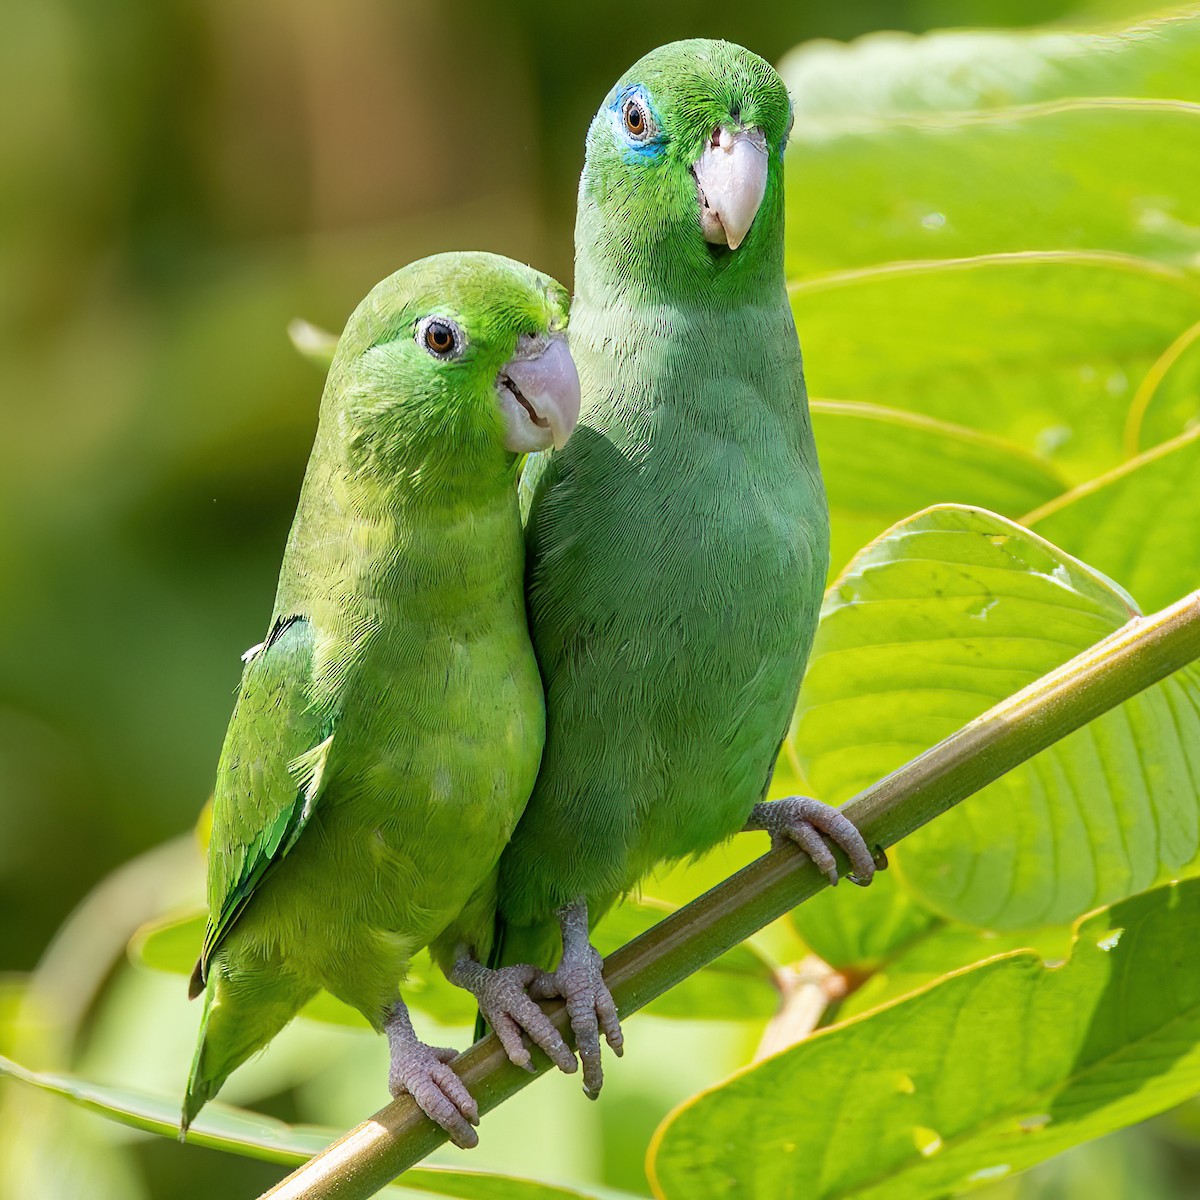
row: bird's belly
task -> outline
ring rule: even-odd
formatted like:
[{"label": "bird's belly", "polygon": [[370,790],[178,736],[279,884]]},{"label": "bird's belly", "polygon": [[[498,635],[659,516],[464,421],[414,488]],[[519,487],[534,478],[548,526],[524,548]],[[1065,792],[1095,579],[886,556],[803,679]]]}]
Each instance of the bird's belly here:
[{"label": "bird's belly", "polygon": [[776,753],[795,704],[811,634],[807,625],[775,620],[773,631],[758,627],[758,638],[735,639],[722,628],[714,638],[712,626],[694,631],[684,645],[657,666],[661,684],[654,689],[655,700],[638,716],[653,738],[642,742],[647,754],[657,750],[666,769],[649,776],[651,791],[643,794],[630,851],[634,873],[639,874],[658,860],[678,858],[705,850],[741,828],[753,804],[762,797]]},{"label": "bird's belly", "polygon": [[628,717],[619,739],[646,762],[658,756],[657,769],[637,770],[628,785],[636,797],[629,849],[631,874],[639,876],[657,861],[700,853],[741,828],[753,804],[763,796],[778,748],[793,711],[816,624],[824,565],[820,530],[811,544],[800,521],[769,520],[757,513],[743,525],[732,523],[705,532],[704,558],[698,562],[683,531],[672,537],[655,586],[647,577],[638,608],[638,623],[626,641],[637,684],[618,705]]},{"label": "bird's belly", "polygon": [[349,769],[331,778],[302,837],[261,891],[255,902],[290,966],[367,1013],[395,989],[412,955],[452,926],[469,902],[495,887],[496,865],[532,788],[541,746],[541,709],[513,704],[498,725],[480,710],[476,727],[444,726],[423,730],[421,738],[381,739]]}]

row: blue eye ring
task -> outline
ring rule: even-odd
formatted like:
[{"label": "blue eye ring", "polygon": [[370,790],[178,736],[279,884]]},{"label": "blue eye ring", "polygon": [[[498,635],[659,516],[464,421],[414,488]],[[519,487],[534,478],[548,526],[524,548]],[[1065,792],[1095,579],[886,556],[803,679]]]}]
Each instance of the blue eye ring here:
[{"label": "blue eye ring", "polygon": [[639,85],[633,85],[620,90],[608,107],[615,135],[636,155],[656,155],[662,148],[665,140],[657,114],[644,88]]}]

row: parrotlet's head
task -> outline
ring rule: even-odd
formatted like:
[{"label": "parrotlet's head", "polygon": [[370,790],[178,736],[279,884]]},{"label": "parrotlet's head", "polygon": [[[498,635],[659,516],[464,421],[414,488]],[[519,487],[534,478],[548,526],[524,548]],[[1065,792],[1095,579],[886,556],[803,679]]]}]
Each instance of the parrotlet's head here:
[{"label": "parrotlet's head", "polygon": [[376,285],[351,316],[338,343],[326,388],[321,421],[336,426],[334,435],[360,469],[408,478],[425,487],[510,473],[519,455],[567,442],[579,414],[579,381],[565,338],[569,298],[564,288],[551,278],[513,260],[479,251],[438,254],[410,264]]},{"label": "parrotlet's head", "polygon": [[581,188],[577,247],[594,250],[627,270],[673,271],[712,278],[724,271],[743,272],[743,260],[782,257],[783,187],[782,153],[792,126],[791,102],[782,79],[766,61],[740,46],[722,41],[695,39],[660,46],[633,65],[611,90],[590,126]]}]

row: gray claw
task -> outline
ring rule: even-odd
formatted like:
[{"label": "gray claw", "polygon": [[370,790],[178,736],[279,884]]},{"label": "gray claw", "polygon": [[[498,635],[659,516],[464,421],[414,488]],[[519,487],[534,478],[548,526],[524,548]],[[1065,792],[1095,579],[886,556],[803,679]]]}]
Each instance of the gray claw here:
[{"label": "gray claw", "polygon": [[795,842],[808,854],[832,885],[836,886],[838,879],[836,862],[825,841],[826,836],[843,850],[850,860],[852,871],[847,877],[858,886],[868,886],[878,868],[875,859],[857,828],[836,808],[808,797],[794,797],[777,801],[756,804],[746,828],[765,830],[771,834],[773,846],[785,839]]},{"label": "gray claw", "polygon": [[478,1136],[473,1127],[479,1123],[480,1117],[477,1104],[463,1082],[448,1064],[458,1055],[453,1048],[428,1046],[415,1036],[407,1010],[400,1000],[389,1011],[385,1025],[391,1056],[389,1075],[389,1089],[394,1097],[408,1093],[428,1117],[443,1128],[454,1143],[462,1148],[474,1148],[478,1143]]},{"label": "gray claw", "polygon": [[394,1097],[408,1092],[423,1111],[445,1130],[455,1144],[463,1148],[474,1148],[480,1139],[473,1127],[480,1122],[478,1107],[463,1083],[448,1064],[458,1053],[451,1048],[436,1048],[417,1042],[393,1058],[389,1075],[389,1089]]},{"label": "gray claw", "polygon": [[583,1069],[583,1090],[590,1099],[597,1098],[603,1086],[603,1073],[600,1039],[602,1035],[618,1058],[623,1055],[623,1036],[615,1003],[602,973],[602,960],[591,944],[584,944],[582,950],[565,951],[559,967],[554,973],[541,973],[531,989],[532,994],[544,997],[560,996],[565,1002]]},{"label": "gray claw", "polygon": [[471,992],[477,1000],[481,1013],[501,1042],[511,1062],[531,1073],[537,1072],[521,1034],[527,1035],[563,1073],[573,1073],[579,1068],[575,1056],[555,1026],[530,996],[529,986],[541,973],[534,967],[522,964],[491,970],[470,959],[464,958],[455,964],[451,977],[453,982]]}]

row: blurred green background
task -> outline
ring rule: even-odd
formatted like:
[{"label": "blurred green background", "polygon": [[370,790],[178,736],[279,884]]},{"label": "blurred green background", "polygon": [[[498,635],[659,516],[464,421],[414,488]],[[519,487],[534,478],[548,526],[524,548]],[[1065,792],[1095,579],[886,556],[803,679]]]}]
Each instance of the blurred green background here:
[{"label": "blurred green background", "polygon": [[[538,4],[188,0],[7,0],[0,50],[0,862],[0,968],[14,984],[37,967],[58,1005],[32,1037],[48,1064],[71,1060],[82,1075],[179,1090],[198,1012],[187,1008],[180,980],[120,966],[123,942],[148,913],[196,902],[203,866],[189,835],[207,795],[244,648],[260,640],[316,417],[321,378],[288,344],[286,324],[298,315],[335,330],[372,283],[409,260],[443,249],[481,247],[531,262],[569,283],[574,198],[587,122],[612,81],[647,48],[685,35],[727,36],[774,60],[811,37],[851,38],[871,30],[1100,20],[1129,7],[1036,0],[845,0],[837,6],[666,1],[639,7]],[[762,1024],[682,1025],[647,1016],[630,1027],[630,1052],[603,1105],[584,1107],[571,1080],[546,1081],[485,1125],[484,1146],[467,1163],[646,1193],[641,1160],[649,1134],[670,1105],[747,1059]],[[32,1100],[3,1118],[64,1137],[41,1194],[109,1197],[250,1195],[279,1175],[278,1168],[112,1130],[74,1112],[46,1117]],[[384,1046],[357,1033],[300,1023],[222,1096],[290,1119],[349,1125],[383,1103]],[[1028,1196],[1126,1196],[1121,1179],[1140,1178],[1138,1196],[1175,1195],[1173,1158],[1136,1131],[1049,1165]],[[46,955],[58,928],[95,885],[131,859],[94,897]],[[9,1159],[0,1172],[0,1195],[28,1167]],[[701,873],[715,880],[737,860],[718,856]]]}]

